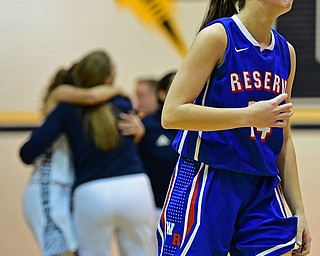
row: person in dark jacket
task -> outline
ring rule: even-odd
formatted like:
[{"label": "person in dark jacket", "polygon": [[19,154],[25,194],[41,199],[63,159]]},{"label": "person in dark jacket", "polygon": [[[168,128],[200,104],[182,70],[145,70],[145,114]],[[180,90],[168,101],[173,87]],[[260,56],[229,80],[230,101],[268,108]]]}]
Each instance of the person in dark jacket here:
[{"label": "person in dark jacket", "polygon": [[[132,108],[131,103],[128,98],[118,96],[97,106],[83,107],[64,103],[57,106],[48,116],[43,124],[33,132],[30,138],[20,149],[20,155],[23,163],[30,164],[42,153],[63,133],[67,136],[71,150],[75,172],[75,180],[73,188],[73,209],[76,231],[79,242],[79,256],[99,256],[110,255],[112,246],[112,237],[116,236],[121,253],[125,255],[147,256],[155,254],[155,239],[153,222],[154,210],[154,203],[149,179],[145,172],[132,136],[122,136],[117,129],[118,115],[122,112],[129,112]],[[114,65],[106,51],[96,50],[84,57],[75,67],[73,73],[75,85],[84,88],[88,88],[105,83],[111,85],[114,79]]]}]

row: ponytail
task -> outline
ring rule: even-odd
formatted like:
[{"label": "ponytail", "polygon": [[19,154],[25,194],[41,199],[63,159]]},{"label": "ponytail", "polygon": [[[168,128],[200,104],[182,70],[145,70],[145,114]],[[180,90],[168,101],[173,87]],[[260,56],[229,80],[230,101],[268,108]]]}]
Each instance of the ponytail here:
[{"label": "ponytail", "polygon": [[[117,147],[120,142],[120,134],[117,127],[117,117],[112,103],[103,103],[105,104],[83,108],[85,109],[84,128],[85,135],[91,135],[91,136],[97,148],[103,151],[108,151]],[[73,71],[73,76],[76,86],[83,88],[91,88],[97,85],[104,83],[106,78],[112,74],[113,65],[111,59],[107,53],[103,51],[97,50],[85,56],[75,67]]]},{"label": "ponytail", "polygon": [[120,135],[117,126],[117,120],[115,116],[114,109],[112,103],[103,104],[95,107],[87,107],[84,122],[84,128],[86,134],[92,134],[93,140],[97,148],[103,151],[107,151],[111,150],[115,148],[119,145],[120,139]]},{"label": "ponytail", "polygon": [[207,12],[204,18],[200,27],[199,32],[210,22],[216,19],[224,17],[230,17],[238,13],[238,11],[236,5],[237,4],[240,9],[244,6],[245,0],[211,0],[207,10]]}]

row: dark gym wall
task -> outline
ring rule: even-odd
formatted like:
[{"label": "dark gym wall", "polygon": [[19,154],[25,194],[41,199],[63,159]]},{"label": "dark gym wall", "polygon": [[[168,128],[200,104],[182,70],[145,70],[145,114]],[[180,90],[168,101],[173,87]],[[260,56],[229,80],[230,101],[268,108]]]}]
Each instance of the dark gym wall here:
[{"label": "dark gym wall", "polygon": [[299,1],[295,1],[291,11],[278,19],[277,24],[277,29],[295,48],[297,56],[297,69],[293,94],[294,97],[320,97],[320,63],[316,62],[315,46],[316,30],[316,0],[301,0]]}]

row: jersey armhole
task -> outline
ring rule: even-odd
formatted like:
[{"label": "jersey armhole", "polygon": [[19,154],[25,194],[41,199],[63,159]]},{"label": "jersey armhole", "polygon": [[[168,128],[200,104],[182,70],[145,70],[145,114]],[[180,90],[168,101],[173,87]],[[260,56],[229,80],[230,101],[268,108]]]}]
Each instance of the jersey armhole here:
[{"label": "jersey armhole", "polygon": [[216,23],[220,23],[223,26],[225,33],[227,44],[226,43],[226,48],[224,54],[224,56],[220,64],[216,66],[216,70],[224,69],[224,67],[228,64],[230,57],[230,55],[228,54],[230,51],[230,35],[228,34],[228,30],[226,29],[225,24],[219,21]]}]

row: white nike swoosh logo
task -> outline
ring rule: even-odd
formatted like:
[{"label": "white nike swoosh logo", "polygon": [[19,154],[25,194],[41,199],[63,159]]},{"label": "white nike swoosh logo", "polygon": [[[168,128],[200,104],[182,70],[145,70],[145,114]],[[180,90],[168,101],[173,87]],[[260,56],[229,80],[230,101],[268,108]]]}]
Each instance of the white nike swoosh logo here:
[{"label": "white nike swoosh logo", "polygon": [[235,47],[235,51],[237,52],[241,52],[246,50],[250,48],[249,47],[238,49]]}]

